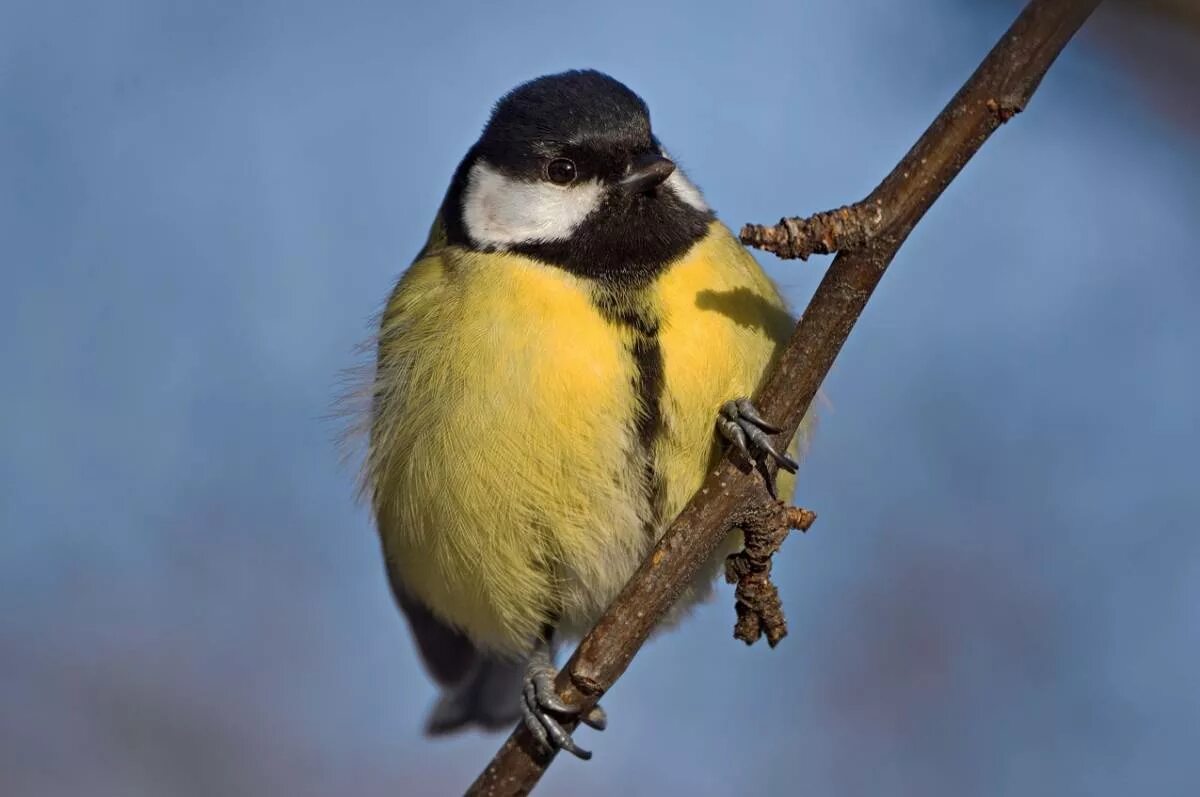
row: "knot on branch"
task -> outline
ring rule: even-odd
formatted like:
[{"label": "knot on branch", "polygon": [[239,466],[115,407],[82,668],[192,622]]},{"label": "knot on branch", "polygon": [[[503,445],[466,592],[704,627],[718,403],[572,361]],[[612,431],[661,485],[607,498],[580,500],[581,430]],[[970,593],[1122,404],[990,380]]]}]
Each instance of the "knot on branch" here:
[{"label": "knot on branch", "polygon": [[751,645],[765,634],[770,647],[775,647],[787,634],[786,622],[777,588],[771,580],[772,559],[791,529],[807,531],[817,516],[809,510],[785,505],[780,502],[769,502],[747,510],[739,516],[737,524],[744,532],[745,542],[742,552],[727,557],[725,577],[728,582],[735,585],[735,606],[737,617],[733,637]]},{"label": "knot on branch", "polygon": [[784,218],[775,226],[748,224],[741,229],[740,238],[743,244],[775,253],[780,258],[806,260],[812,254],[831,254],[839,250],[863,245],[882,222],[882,207],[875,203],[862,202],[815,214],[806,218],[796,217]]},{"label": "knot on branch", "polygon": [[987,109],[997,120],[1002,125],[1024,110],[1025,100],[1019,97],[1010,96],[998,99],[994,98],[988,98],[985,104]]}]

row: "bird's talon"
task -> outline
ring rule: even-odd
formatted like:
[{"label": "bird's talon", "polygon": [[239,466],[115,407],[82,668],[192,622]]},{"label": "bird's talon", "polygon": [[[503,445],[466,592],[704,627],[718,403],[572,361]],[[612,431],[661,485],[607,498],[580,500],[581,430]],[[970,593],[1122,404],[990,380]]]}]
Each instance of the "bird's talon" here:
[{"label": "bird's talon", "polygon": [[778,451],[768,435],[781,433],[780,428],[765,420],[747,397],[724,402],[720,409],[717,425],[719,433],[744,456],[758,467],[767,481],[768,492],[775,497],[775,485],[769,475],[768,460],[773,461],[778,467],[791,473],[796,473],[799,465],[790,455]]},{"label": "bird's talon", "polygon": [[557,674],[547,655],[531,661],[526,676],[521,707],[524,724],[542,747],[551,752],[565,750],[585,761],[593,757],[591,752],[578,746],[555,714],[578,718],[584,723],[598,730],[602,730],[606,724],[606,716],[598,705],[582,715],[578,708],[569,705],[555,692],[554,681]]},{"label": "bird's talon", "polygon": [[731,403],[733,403],[738,415],[747,420],[766,432],[772,434],[776,434],[782,431],[782,429],[767,421],[761,416],[749,399],[743,398]]},{"label": "bird's talon", "polygon": [[534,669],[530,674],[530,679],[537,704],[545,709],[566,714],[578,713],[576,709],[564,702],[555,689],[554,684],[555,672],[552,668],[540,667]]},{"label": "bird's talon", "polygon": [[581,716],[581,721],[593,729],[601,731],[605,730],[607,726],[607,718],[606,713],[598,704]]},{"label": "bird's talon", "polygon": [[721,434],[739,450],[739,452],[749,460],[753,460],[753,457],[747,445],[747,440],[746,435],[736,421],[727,419],[723,417],[719,419],[718,423]]},{"label": "bird's talon", "polygon": [[546,730],[539,716],[533,707],[537,705],[536,700],[532,693],[533,687],[531,682],[527,681],[523,691],[523,700],[521,707],[523,723],[539,745],[545,749],[553,749]]}]

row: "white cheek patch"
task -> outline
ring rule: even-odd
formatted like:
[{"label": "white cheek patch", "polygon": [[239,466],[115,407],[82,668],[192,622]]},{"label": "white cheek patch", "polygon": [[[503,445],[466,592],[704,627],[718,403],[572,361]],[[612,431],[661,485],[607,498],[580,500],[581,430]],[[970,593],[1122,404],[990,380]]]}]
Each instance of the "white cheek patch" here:
[{"label": "white cheek patch", "polygon": [[[710,209],[697,186],[692,183],[682,174],[681,170],[677,167],[666,180],[664,184],[672,190],[681,201],[702,212],[708,212]],[[668,152],[660,146],[659,151],[663,156],[673,160]]]},{"label": "white cheek patch", "polygon": [[531,182],[506,176],[481,161],[472,166],[463,200],[463,218],[467,233],[477,244],[499,248],[527,243],[558,241],[569,239],[576,229],[601,203],[603,188],[598,181],[593,180],[562,186],[543,181]]},{"label": "white cheek patch", "polygon": [[709,208],[699,189],[676,169],[667,179],[665,183],[683,202],[702,212],[707,212]]}]

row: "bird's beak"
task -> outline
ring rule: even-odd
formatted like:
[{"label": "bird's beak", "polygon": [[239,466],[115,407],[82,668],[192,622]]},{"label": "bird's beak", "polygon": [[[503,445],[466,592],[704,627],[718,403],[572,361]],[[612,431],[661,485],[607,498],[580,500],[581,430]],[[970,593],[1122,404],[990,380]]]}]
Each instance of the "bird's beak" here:
[{"label": "bird's beak", "polygon": [[618,185],[624,193],[632,195],[646,192],[659,185],[669,177],[675,169],[675,163],[667,158],[655,153],[648,153],[641,156],[633,163],[631,171],[619,181]]}]

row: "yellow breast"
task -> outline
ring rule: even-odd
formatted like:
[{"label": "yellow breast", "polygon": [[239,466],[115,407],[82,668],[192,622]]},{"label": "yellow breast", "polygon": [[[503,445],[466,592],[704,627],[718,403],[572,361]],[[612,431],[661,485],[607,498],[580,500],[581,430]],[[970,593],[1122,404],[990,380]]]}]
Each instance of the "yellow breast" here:
[{"label": "yellow breast", "polygon": [[620,333],[604,321],[590,303],[586,283],[561,271],[520,257],[459,252],[424,258],[402,280],[384,323],[376,418],[372,446],[376,512],[387,552],[408,590],[483,646],[514,650],[529,644],[558,610],[566,569],[578,567],[569,577],[590,580],[609,558],[637,546],[642,508],[630,501],[639,475],[629,471],[632,361]]},{"label": "yellow breast", "polygon": [[[513,255],[483,255],[435,247],[409,270],[394,292],[382,326],[369,471],[378,523],[389,561],[408,591],[485,648],[525,651],[548,621],[578,631],[590,623],[623,585],[653,541],[701,483],[715,455],[714,421],[721,402],[753,392],[792,325],[773,286],[727,229],[715,222],[707,237],[633,301],[656,315],[664,381],[660,432],[648,453],[636,435],[638,368],[631,331],[597,311],[596,285],[559,269]],[[646,482],[646,457],[652,458],[655,485]]]}]

